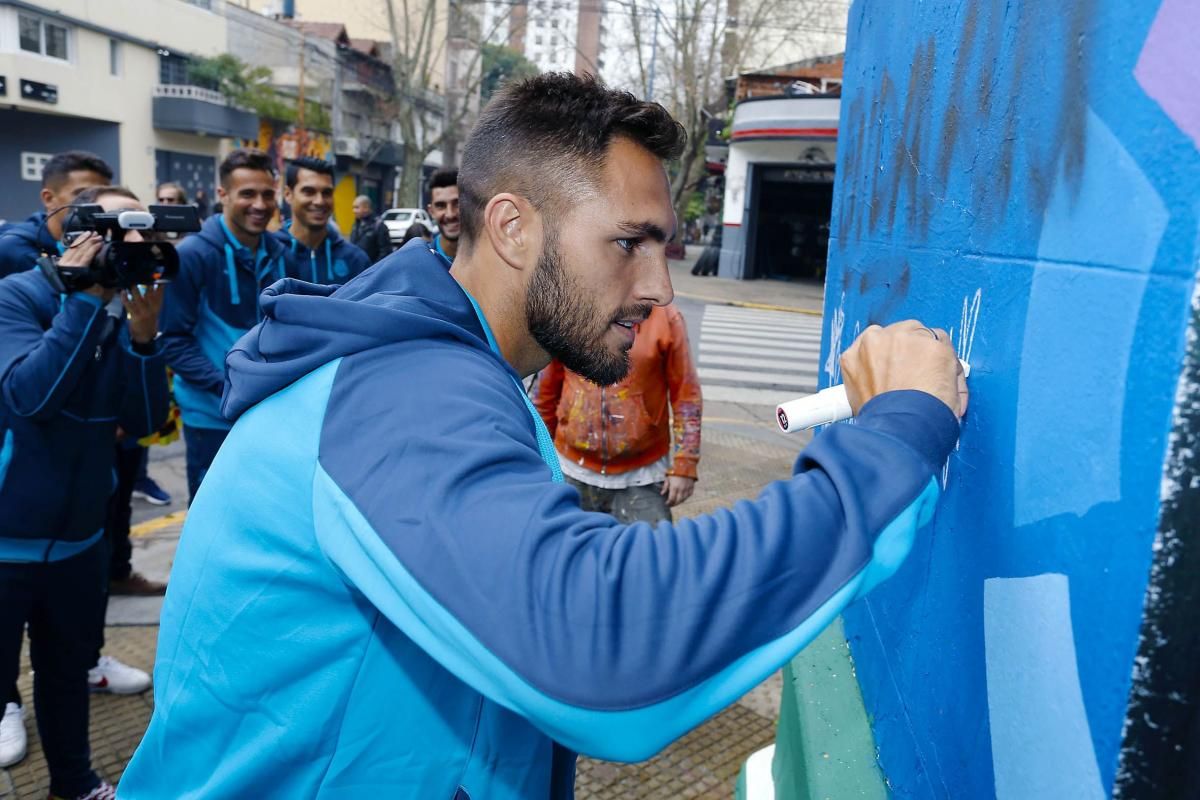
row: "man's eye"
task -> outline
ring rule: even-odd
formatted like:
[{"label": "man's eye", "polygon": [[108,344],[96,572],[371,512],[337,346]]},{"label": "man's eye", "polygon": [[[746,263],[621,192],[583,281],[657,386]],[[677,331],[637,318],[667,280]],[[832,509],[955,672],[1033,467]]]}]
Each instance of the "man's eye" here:
[{"label": "man's eye", "polygon": [[640,240],[633,238],[622,238],[615,241],[626,253],[631,253]]}]

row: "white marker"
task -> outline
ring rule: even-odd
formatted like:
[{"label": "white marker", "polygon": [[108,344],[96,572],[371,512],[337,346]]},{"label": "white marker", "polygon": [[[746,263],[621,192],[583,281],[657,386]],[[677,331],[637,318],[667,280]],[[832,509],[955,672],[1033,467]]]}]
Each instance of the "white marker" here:
[{"label": "white marker", "polygon": [[[814,394],[788,401],[777,406],[776,417],[780,430],[785,433],[794,433],[821,425],[834,423],[853,417],[853,411],[848,400],[844,384],[839,384],[820,391]],[[965,377],[970,375],[970,366],[964,361],[960,361]]]}]

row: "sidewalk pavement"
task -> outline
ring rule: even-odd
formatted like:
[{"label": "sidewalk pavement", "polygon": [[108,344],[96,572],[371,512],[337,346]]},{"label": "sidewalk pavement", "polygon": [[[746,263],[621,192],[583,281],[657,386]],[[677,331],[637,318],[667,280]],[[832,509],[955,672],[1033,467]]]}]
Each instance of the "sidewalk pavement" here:
[{"label": "sidewalk pavement", "polygon": [[690,271],[704,248],[697,245],[688,245],[685,259],[669,261],[670,276],[676,295],[708,303],[715,303],[770,310],[779,310],[818,315],[822,315],[824,292],[823,282],[816,281],[748,280],[732,280],[713,276],[703,277],[690,275]]},{"label": "sidewalk pavement", "polygon": [[[580,759],[577,780],[578,800],[605,800],[698,798],[718,800],[732,799],[738,770],[749,755],[773,741],[781,692],[779,673],[650,761],[628,765]],[[788,476],[797,452],[809,438],[766,442],[705,425],[700,477],[694,497],[678,509],[679,516],[691,516],[731,505],[738,499],[754,497],[770,481]],[[117,783],[140,740],[153,710],[152,692],[140,696],[124,697],[97,694],[91,697],[91,742],[94,768],[107,780]],[[110,601],[104,652],[150,672],[154,661],[162,599],[122,597]],[[28,650],[23,654],[19,688],[26,703],[30,753],[22,763],[0,772],[0,800],[44,800],[48,792],[48,776],[35,725]],[[134,568],[151,579],[166,579],[183,524],[183,514],[177,513],[138,524],[134,529]]]}]

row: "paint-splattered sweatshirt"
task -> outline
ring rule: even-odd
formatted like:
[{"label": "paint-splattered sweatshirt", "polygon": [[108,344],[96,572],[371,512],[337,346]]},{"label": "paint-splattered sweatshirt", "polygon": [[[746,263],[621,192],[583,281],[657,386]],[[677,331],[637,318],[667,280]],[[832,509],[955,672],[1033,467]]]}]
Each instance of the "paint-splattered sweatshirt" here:
[{"label": "paint-splattered sweatshirt", "polygon": [[652,464],[669,453],[674,441],[674,453],[668,474],[696,478],[700,454],[702,393],[689,348],[685,321],[674,305],[655,308],[647,319],[636,328],[636,340],[630,352],[631,371],[622,382],[601,388],[555,361],[540,376],[535,404],[563,457],[599,474],[619,474]]}]

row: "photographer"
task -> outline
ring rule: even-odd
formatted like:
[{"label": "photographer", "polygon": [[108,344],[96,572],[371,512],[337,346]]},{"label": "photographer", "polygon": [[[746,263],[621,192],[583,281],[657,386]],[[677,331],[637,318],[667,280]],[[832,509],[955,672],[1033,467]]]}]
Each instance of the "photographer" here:
[{"label": "photographer", "polygon": [[[104,535],[106,509],[113,486],[113,444],[119,426],[128,436],[141,437],[157,429],[167,414],[167,387],[157,321],[163,289],[93,285],[63,293],[51,287],[51,270],[93,266],[106,241],[93,231],[76,237],[55,265],[50,261],[0,281],[0,607],[0,687],[16,680],[23,629],[29,628],[38,727],[51,778],[51,796],[103,800],[113,797],[113,789],[91,770],[88,739],[89,677],[102,638],[108,573],[108,548]],[[118,186],[86,191],[79,200],[99,204],[105,212],[144,210],[132,193]],[[142,233],[131,230],[116,234],[128,243],[143,241]]]},{"label": "photographer", "polygon": [[40,254],[57,252],[57,244],[62,235],[62,215],[48,216],[49,212],[71,203],[85,189],[107,185],[113,179],[113,170],[99,156],[83,151],[70,151],[54,155],[43,167],[40,197],[45,209],[30,216],[27,220],[4,229],[0,234],[0,278],[32,268]]}]

